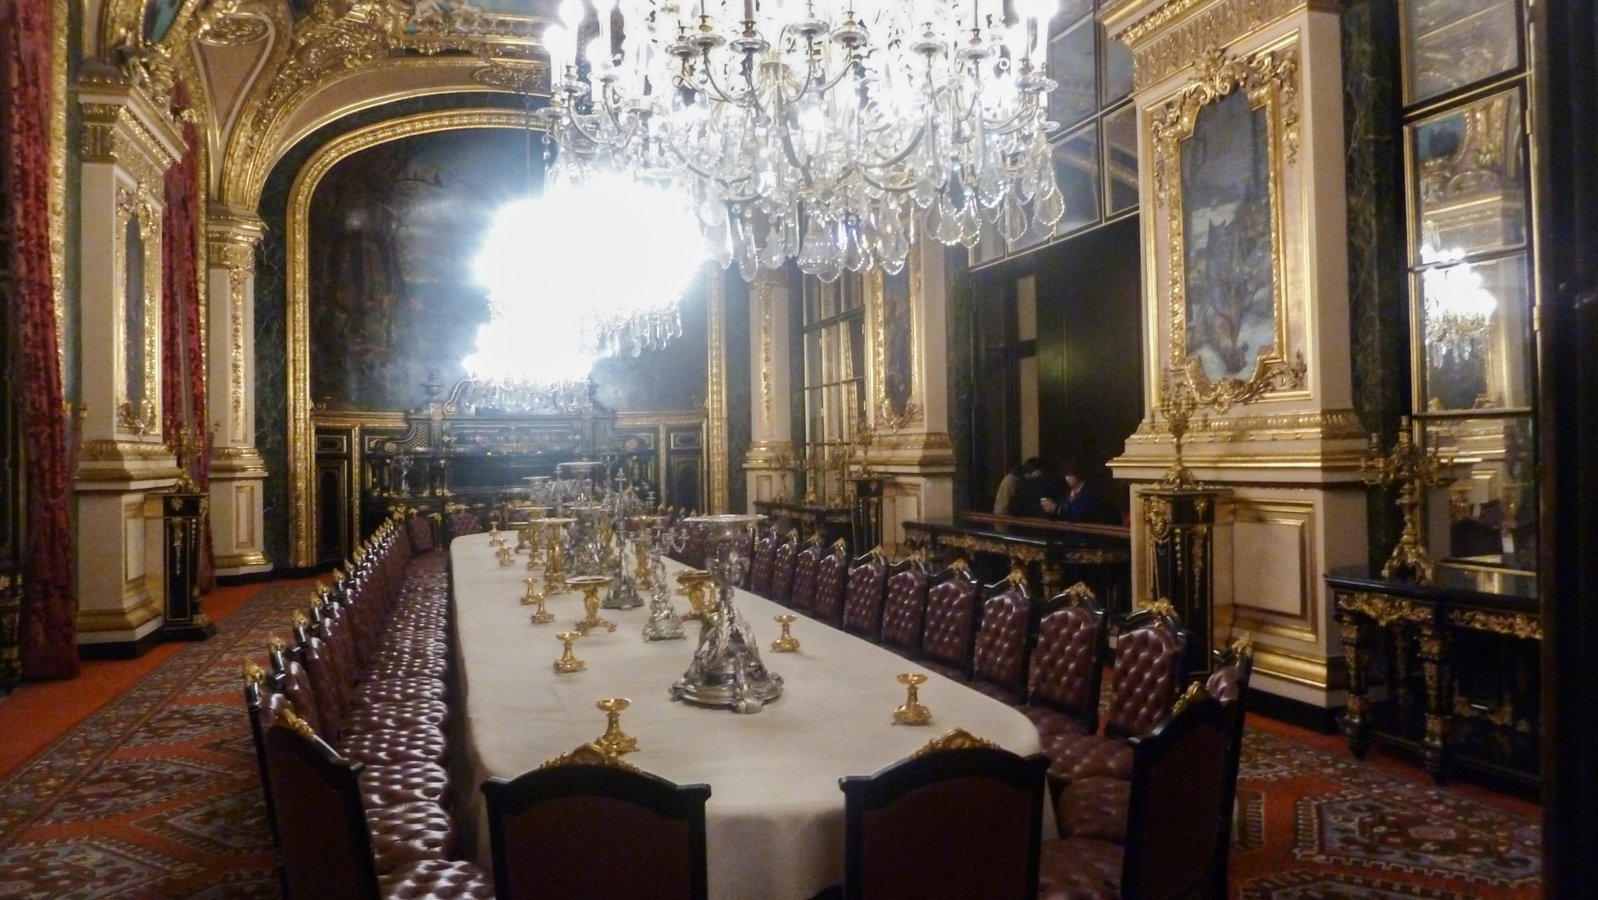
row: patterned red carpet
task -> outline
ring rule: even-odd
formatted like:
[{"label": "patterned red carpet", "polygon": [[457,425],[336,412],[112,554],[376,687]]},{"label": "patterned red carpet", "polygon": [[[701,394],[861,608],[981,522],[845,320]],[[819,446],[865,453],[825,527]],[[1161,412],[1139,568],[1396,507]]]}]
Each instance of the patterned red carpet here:
[{"label": "patterned red carpet", "polygon": [[[254,756],[241,698],[240,668],[247,658],[260,659],[268,636],[286,631],[289,610],[307,602],[307,587],[267,587],[224,620],[215,639],[188,647],[0,783],[0,898],[242,898],[275,896],[268,836]],[[1535,897],[1540,892],[1540,830],[1535,819],[1426,786],[1263,731],[1249,731],[1238,793],[1242,811],[1232,862],[1233,895],[1244,898],[1467,897]]]}]

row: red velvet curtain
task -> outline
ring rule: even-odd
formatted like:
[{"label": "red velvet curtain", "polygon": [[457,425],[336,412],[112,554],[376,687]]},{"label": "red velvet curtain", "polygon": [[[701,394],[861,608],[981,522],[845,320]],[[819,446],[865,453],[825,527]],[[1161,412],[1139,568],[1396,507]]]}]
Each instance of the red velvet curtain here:
[{"label": "red velvet curtain", "polygon": [[[209,434],[206,415],[206,379],[198,274],[198,215],[201,186],[198,178],[197,131],[193,123],[185,121],[182,126],[184,151],[179,161],[167,171],[164,185],[163,248],[163,416],[166,440],[173,443],[186,430],[201,441],[188,465],[190,476],[201,491],[209,490]],[[215,579],[209,518],[203,526],[198,583],[202,590],[210,590]],[[174,94],[174,109],[188,106],[187,92],[180,82]]]},{"label": "red velvet curtain", "polygon": [[65,397],[59,360],[50,253],[49,174],[51,170],[49,128],[52,100],[52,6],[46,2],[0,3],[0,93],[5,111],[0,120],[4,158],[0,165],[0,179],[12,200],[11,323],[16,334],[13,376],[17,381],[25,451],[26,584],[19,626],[20,656],[24,678],[71,678],[79,672],[70,511],[71,472],[67,450]]}]

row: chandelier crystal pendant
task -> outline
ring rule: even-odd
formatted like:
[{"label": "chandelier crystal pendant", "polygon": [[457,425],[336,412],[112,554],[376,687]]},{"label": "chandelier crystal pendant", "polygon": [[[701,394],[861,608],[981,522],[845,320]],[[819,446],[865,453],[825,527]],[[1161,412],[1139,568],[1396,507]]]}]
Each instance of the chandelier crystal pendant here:
[{"label": "chandelier crystal pendant", "polygon": [[1051,228],[1065,212],[1053,165],[1045,98],[1055,85],[1044,73],[1044,56],[1055,0],[1015,0],[1020,20],[1006,24],[1000,0],[702,0],[592,0],[564,0],[560,23],[543,34],[553,74],[551,104],[537,112],[559,150],[550,175],[573,184],[607,173],[670,186],[689,199],[712,258],[752,280],[760,268],[778,269],[793,257],[802,271],[828,281],[878,264],[891,274],[900,270],[919,232],[948,245],[976,246],[985,216],[1007,241],[1017,241],[1035,227]]}]

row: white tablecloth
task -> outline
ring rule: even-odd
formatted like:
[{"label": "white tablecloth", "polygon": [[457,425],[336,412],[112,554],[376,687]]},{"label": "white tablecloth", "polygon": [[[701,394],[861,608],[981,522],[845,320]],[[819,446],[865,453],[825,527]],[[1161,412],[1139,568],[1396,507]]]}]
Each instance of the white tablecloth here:
[{"label": "white tablecloth", "polygon": [[699,627],[689,622],[687,640],[645,643],[641,636],[648,608],[601,611],[620,626],[614,634],[598,630],[575,642],[574,651],[588,665],[584,672],[557,676],[551,668],[561,649],[555,633],[567,630],[582,614],[579,593],[559,594],[547,603],[558,621],[544,626],[529,623],[530,607],[520,605],[526,557],[507,567],[498,566],[485,534],[456,538],[451,547],[463,708],[456,710],[463,783],[457,795],[463,825],[483,864],[491,863],[479,784],[490,775],[512,778],[601,735],[606,715],[594,706],[601,697],[626,697],[633,701],[620,723],[641,745],[626,761],[676,783],[707,782],[713,790],[706,809],[710,892],[712,899],[801,900],[843,879],[844,800],[839,777],[874,774],[957,725],[1023,755],[1040,751],[1039,737],[1031,721],[1010,707],[931,672],[919,693],[935,717],[931,728],[891,725],[891,713],[906,697],[897,673],[922,670],[910,661],[824,624],[801,618],[791,627],[802,646],[798,653],[772,653],[768,644],[780,632],[772,617],[784,608],[741,590],[736,605],[759,639],[764,664],[784,679],[784,695],[755,715],[743,715],[671,701],[667,689],[685,672]]}]

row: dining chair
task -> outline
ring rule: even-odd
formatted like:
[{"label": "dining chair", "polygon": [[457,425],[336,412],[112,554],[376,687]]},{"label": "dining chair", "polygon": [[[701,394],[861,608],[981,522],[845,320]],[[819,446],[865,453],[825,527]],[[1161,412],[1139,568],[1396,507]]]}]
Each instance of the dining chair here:
[{"label": "dining chair", "polygon": [[842,617],[842,626],[844,630],[875,642],[881,642],[883,616],[887,581],[886,567],[878,547],[857,559],[847,575],[846,597]]},{"label": "dining chair", "polygon": [[921,657],[924,665],[948,677],[963,680],[969,678],[980,590],[964,560],[956,559],[928,591],[926,610],[921,645]]},{"label": "dining chair", "polygon": [[1143,607],[1124,620],[1117,639],[1110,692],[1102,735],[1065,733],[1044,736],[1044,752],[1051,760],[1050,777],[1060,784],[1097,775],[1109,775],[1125,779],[1131,777],[1132,757],[1128,739],[1149,732],[1167,717],[1183,681],[1182,665],[1187,638],[1169,601],[1160,600]]},{"label": "dining chair", "polygon": [[1014,704],[1023,701],[1027,692],[1031,604],[1027,590],[1024,571],[1017,567],[1004,579],[988,588],[988,597],[982,602],[980,620],[974,637],[970,663],[972,686],[995,699]]},{"label": "dining chair", "polygon": [[774,559],[772,580],[768,597],[774,601],[786,605],[790,604],[797,562],[797,556],[800,543],[796,529],[789,533],[786,540],[777,548]]},{"label": "dining chair", "polygon": [[916,561],[889,575],[883,615],[881,641],[883,645],[909,658],[920,656],[927,599],[930,579],[928,573]]},{"label": "dining chair", "polygon": [[797,554],[792,585],[787,602],[790,607],[801,612],[809,612],[813,610],[820,563],[826,552],[821,543],[821,536],[819,530],[813,534],[810,542]]},{"label": "dining chair", "polygon": [[365,767],[342,757],[316,735],[313,728],[278,697],[257,708],[265,784],[278,848],[283,896],[290,899],[335,897],[368,900],[383,898],[493,898],[493,887],[474,864],[449,860],[444,856],[453,844],[453,826],[437,801],[372,805],[366,796]]},{"label": "dining chair", "polygon": [[847,545],[843,537],[835,540],[826,554],[822,556],[817,565],[813,598],[809,611],[813,617],[836,627],[841,623],[845,594],[846,580]]},{"label": "dining chair", "polygon": [[1045,761],[1041,755],[1020,756],[957,728],[908,757],[869,776],[849,776],[839,780],[845,799],[845,873],[842,893],[847,900],[868,900],[915,897],[919,900],[1028,900],[1037,896]]},{"label": "dining chair", "polygon": [[1080,582],[1046,602],[1032,654],[1027,704],[1021,709],[1037,725],[1041,735],[1050,736],[1061,733],[1090,734],[1097,731],[1103,668],[1101,662],[1106,646],[1105,614],[1097,605],[1091,591]]},{"label": "dining chair", "polygon": [[500,900],[536,899],[630,900],[647,896],[653,900],[705,900],[708,888],[704,806],[712,790],[705,784],[678,785],[630,766],[591,743],[513,779],[489,778],[481,787],[487,806],[495,883]]},{"label": "dining chair", "polygon": [[769,597],[774,568],[776,549],[780,539],[775,530],[771,529],[757,540],[750,572],[749,590],[757,595]]},{"label": "dining chair", "polygon": [[1197,683],[1182,698],[1175,712],[1151,733],[1131,739],[1133,764],[1129,787],[1125,844],[1099,838],[1072,836],[1042,842],[1039,896],[1048,900],[1088,900],[1092,898],[1202,898],[1216,896],[1215,889],[1216,841],[1224,839],[1226,758],[1229,741],[1229,712]]}]

